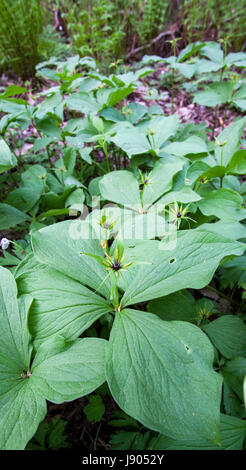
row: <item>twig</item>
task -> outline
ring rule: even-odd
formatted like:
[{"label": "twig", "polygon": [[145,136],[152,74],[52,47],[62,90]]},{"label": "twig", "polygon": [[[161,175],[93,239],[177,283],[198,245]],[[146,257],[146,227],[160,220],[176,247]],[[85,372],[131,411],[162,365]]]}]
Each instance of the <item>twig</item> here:
[{"label": "twig", "polygon": [[153,39],[147,44],[134,49],[129,52],[126,57],[127,59],[131,56],[136,54],[147,48],[161,40],[162,38],[166,36],[171,36],[174,40],[174,32],[178,29],[176,28],[171,28],[170,30],[162,32],[158,36]]}]

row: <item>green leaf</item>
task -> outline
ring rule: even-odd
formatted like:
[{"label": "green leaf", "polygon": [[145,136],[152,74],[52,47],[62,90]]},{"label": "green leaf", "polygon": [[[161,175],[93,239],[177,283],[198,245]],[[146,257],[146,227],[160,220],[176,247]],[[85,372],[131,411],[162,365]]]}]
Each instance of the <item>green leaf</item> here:
[{"label": "green leaf", "polygon": [[160,204],[165,204],[167,205],[175,202],[186,203],[198,201],[202,198],[198,194],[189,187],[184,187],[182,188],[178,191],[171,191],[164,195],[158,202]]},{"label": "green leaf", "polygon": [[213,215],[217,217],[226,221],[231,221],[233,220],[238,221],[244,219],[246,216],[246,210],[241,208],[243,201],[242,197],[236,192],[232,190],[224,188],[220,188],[220,189],[209,192],[204,198],[197,202],[197,204],[201,212],[206,216]]},{"label": "green leaf", "polygon": [[142,261],[148,261],[152,265],[144,265],[137,269],[133,265],[133,269],[125,274],[126,281],[129,287],[127,289],[122,299],[122,305],[125,306],[164,296],[185,288],[192,288],[199,289],[205,287],[210,281],[221,260],[226,256],[234,254],[237,255],[243,254],[244,250],[244,245],[225,238],[219,235],[201,230],[184,230],[177,233],[177,240],[163,241],[162,242],[154,241],[143,242],[135,246],[135,248],[129,248],[132,257]]},{"label": "green leaf", "polygon": [[105,381],[105,350],[107,343],[104,339],[91,338],[79,339],[72,342],[66,342],[64,338],[58,335],[43,343],[38,349],[31,365],[30,363],[32,350],[29,333],[27,328],[28,316],[32,300],[31,296],[20,296],[18,305],[16,296],[17,288],[12,274],[7,270],[0,268],[0,309],[1,313],[0,324],[3,338],[0,344],[0,404],[1,408],[0,425],[0,449],[23,449],[36,430],[38,425],[45,415],[46,411],[46,404],[45,399],[59,403],[77,398],[92,392]]},{"label": "green leaf", "polygon": [[110,107],[111,108],[105,108],[101,111],[100,112],[100,117],[102,117],[106,120],[114,122],[125,121],[125,117],[124,116],[121,112],[114,108]]},{"label": "green leaf", "polygon": [[[39,262],[48,266],[83,284],[92,288],[97,289],[105,278],[107,271],[92,258],[81,253],[92,253],[102,257],[104,253],[96,236],[91,226],[85,222],[78,219],[77,220],[67,221],[52,225],[32,234],[32,244],[34,253],[36,258]],[[110,293],[110,286],[109,282],[105,282],[99,292],[106,296]]]},{"label": "green leaf", "polygon": [[76,163],[76,150],[72,147],[67,147],[63,152],[63,161],[67,170],[68,174],[72,174]]},{"label": "green leaf", "polygon": [[215,223],[206,223],[199,226],[198,229],[200,229],[213,232],[218,234],[227,238],[230,238],[234,240],[239,240],[245,238],[246,240],[246,226],[243,224],[239,222],[229,222],[222,220]]},{"label": "green leaf", "polygon": [[34,146],[33,144],[33,149],[35,153],[49,146],[54,140],[54,138],[52,137],[40,137],[42,138],[35,139]]},{"label": "green leaf", "polygon": [[100,106],[96,100],[86,92],[76,92],[67,97],[65,101],[67,106],[72,110],[75,110],[80,112],[84,114],[88,114],[93,112],[97,112],[100,110]]},{"label": "green leaf", "polygon": [[175,320],[193,322],[197,317],[195,309],[195,300],[191,294],[187,291],[183,290],[166,296],[162,298],[153,300],[149,302],[147,307],[148,311],[156,314],[162,319],[166,321],[171,321]]},{"label": "green leaf", "polygon": [[131,102],[125,109],[125,116],[127,120],[133,124],[135,124],[140,121],[143,117],[147,117],[148,115],[148,109],[147,107],[136,102]]},{"label": "green leaf", "polygon": [[237,150],[239,149],[241,136],[244,130],[246,123],[246,116],[235,121],[223,130],[219,135],[217,139],[220,142],[224,144],[222,147],[216,145],[215,153],[215,157],[219,165],[223,165],[223,166],[227,167],[231,159]]},{"label": "green leaf", "polygon": [[198,440],[197,438],[194,442],[182,441],[176,441],[161,435],[155,439],[152,440],[149,449],[160,450],[243,450],[243,443],[246,436],[246,422],[235,417],[221,414],[220,422],[221,438],[221,446],[215,445],[211,445],[203,440]]},{"label": "green leaf", "polygon": [[39,424],[45,417],[47,409],[45,401],[30,384],[28,379],[24,379],[15,377],[12,383],[11,389],[0,396],[1,413],[0,422],[0,450],[23,450],[36,431]]},{"label": "green leaf", "polygon": [[23,212],[20,211],[10,205],[4,203],[0,203],[0,230],[5,230],[18,225],[21,224],[25,223],[26,221],[31,220],[31,218]]},{"label": "green leaf", "polygon": [[246,326],[242,320],[238,317],[231,315],[225,315],[221,317],[204,326],[204,330],[207,334],[212,342],[222,355],[228,359],[234,358],[238,356],[246,356]]},{"label": "green leaf", "polygon": [[13,365],[17,368],[28,367],[30,358],[29,343],[29,335],[26,329],[26,316],[31,305],[32,299],[31,297],[22,297],[20,300],[18,306],[17,297],[17,287],[13,275],[6,269],[0,267],[0,278],[1,282],[0,287],[1,327],[2,335],[0,347],[0,351],[1,357],[6,356]]},{"label": "green leaf", "polygon": [[143,207],[149,206],[159,199],[163,194],[169,191],[172,187],[173,179],[174,175],[181,171],[183,167],[185,162],[178,158],[173,157],[171,158],[167,158],[162,162],[157,162],[153,170],[148,174],[147,179],[147,183],[144,188],[143,193],[142,201]]},{"label": "green leaf", "polygon": [[245,175],[246,173],[246,150],[244,149],[240,149],[242,150],[238,150],[233,156],[228,166],[228,172],[234,174]]},{"label": "green leaf", "polygon": [[33,165],[24,172],[22,173],[21,178],[23,182],[23,186],[16,189],[9,193],[8,197],[6,199],[6,203],[10,204],[20,211],[30,211],[35,205],[39,200],[44,190],[44,182],[47,176],[47,172],[45,168],[40,165]]},{"label": "green leaf", "polygon": [[7,87],[3,94],[0,95],[0,99],[3,99],[11,97],[17,95],[25,93],[28,91],[26,88],[19,86],[15,85],[11,85]]},{"label": "green leaf", "polygon": [[37,120],[37,129],[43,133],[47,136],[54,138],[56,138],[61,139],[61,135],[62,133],[61,129],[58,125],[57,121],[52,117],[48,115],[46,115],[43,119]]},{"label": "green leaf", "polygon": [[[147,136],[149,135],[150,146],[150,148],[154,149],[158,155],[161,148],[166,141],[171,137],[175,135],[178,130],[179,126],[179,117],[176,115],[172,115],[170,116],[157,116],[152,118],[148,121],[144,121],[138,125],[138,129],[144,130]],[[151,131],[152,135],[149,134]]]},{"label": "green leaf", "polygon": [[141,154],[145,153],[149,151],[151,147],[147,138],[146,135],[137,128],[131,127],[128,122],[127,128],[125,125],[115,136],[109,139],[117,146],[124,150],[129,157],[133,155]]},{"label": "green leaf", "polygon": [[112,310],[109,304],[101,297],[85,287],[80,283],[52,268],[38,263],[31,254],[17,269],[15,273],[19,289],[19,293],[32,295],[35,299],[29,315],[29,328],[36,344],[41,343],[50,337],[57,334],[61,334],[67,339],[75,339],[94,323],[99,318]]},{"label": "green leaf", "polygon": [[244,400],[244,404],[246,410],[246,376],[245,374],[243,385]]},{"label": "green leaf", "polygon": [[56,343],[60,341],[58,337],[42,344],[36,355],[32,367],[32,374],[30,381],[38,392],[48,400],[57,403],[61,403],[65,401],[71,401],[92,392],[102,384],[105,380],[105,352],[107,341],[96,338],[90,338],[78,339],[71,343],[64,344],[64,350],[60,349],[56,350]]},{"label": "green leaf", "polygon": [[194,96],[193,102],[201,105],[211,107],[229,102],[231,101],[234,87],[234,82],[214,82],[206,87],[205,91],[198,92]]},{"label": "green leaf", "polygon": [[69,209],[73,209],[78,210],[82,212],[83,210],[84,205],[83,205],[85,198],[85,194],[83,190],[84,189],[78,188],[70,194],[66,200],[65,205],[65,206],[71,208]]},{"label": "green leaf", "polygon": [[29,370],[31,355],[30,337],[27,328],[27,319],[32,300],[29,296],[20,297],[18,304],[17,299],[17,288],[12,274],[6,269],[0,267],[0,327],[2,332],[0,346],[0,404],[1,408],[0,425],[0,447],[2,450],[13,449],[24,449],[25,445],[35,432],[39,423],[44,417],[46,410],[45,400],[35,393],[27,378],[22,378],[21,375]]},{"label": "green leaf", "polygon": [[222,66],[223,64],[223,60],[224,56],[223,52],[219,43],[211,41],[208,41],[205,46],[201,48],[200,53],[201,55],[206,57],[210,59],[211,61],[216,63]]},{"label": "green leaf", "polygon": [[182,141],[178,141],[171,143],[164,147],[164,151],[173,155],[182,156],[184,156],[188,154],[195,154],[206,153],[208,152],[206,144],[200,137],[196,136],[191,136],[186,139],[187,140]]},{"label": "green leaf", "polygon": [[130,125],[125,123],[120,124],[121,127],[114,137],[110,139],[119,147],[126,152],[129,157],[133,155],[142,154],[152,150],[158,155],[163,144],[172,136],[177,132],[179,125],[178,115],[168,116],[169,117],[159,116],[155,117],[145,122],[144,121],[136,127]]},{"label": "green leaf", "polygon": [[140,193],[139,189],[139,185],[136,178],[131,172],[124,170],[120,170],[118,171],[110,172],[101,179],[99,183],[99,186],[102,197],[106,200],[108,200],[131,208],[136,207],[141,207]]},{"label": "green leaf", "polygon": [[11,152],[9,147],[3,139],[0,139],[0,173],[2,173],[17,165],[17,160],[13,153]]},{"label": "green leaf", "polygon": [[191,185],[197,181],[199,177],[199,179],[203,176],[200,176],[206,172],[206,171],[210,169],[209,165],[206,163],[202,161],[197,161],[193,163],[192,164],[189,168],[188,168],[186,176],[187,178],[188,184]]},{"label": "green leaf", "polygon": [[[92,225],[98,239],[102,239],[106,238],[109,239],[113,237],[120,239],[121,238],[125,240],[143,240],[164,236],[167,230],[167,223],[163,217],[158,215],[158,207],[154,206],[146,213],[139,213],[133,210],[123,209],[116,206],[114,207],[108,207],[100,211],[94,210],[89,214],[87,219]],[[100,222],[104,216],[113,224],[112,229],[105,230],[100,224]],[[140,206],[133,206],[134,210]]]},{"label": "green leaf", "polygon": [[182,50],[178,56],[178,61],[180,62],[186,60],[196,53],[197,52],[203,47],[205,46],[205,43],[198,41],[197,42],[191,43],[186,47],[183,49]]},{"label": "green leaf", "polygon": [[100,395],[92,395],[89,399],[89,404],[86,405],[83,410],[88,420],[94,423],[97,422],[101,421],[101,419],[105,411],[105,407],[101,398]]},{"label": "green leaf", "polygon": [[70,209],[65,209],[66,208],[62,209],[56,209],[50,210],[40,214],[36,219],[38,221],[42,221],[49,217],[57,216],[62,215],[66,215],[70,213]]},{"label": "green leaf", "polygon": [[225,175],[227,171],[225,167],[224,166],[216,165],[203,172],[200,176],[199,181],[203,180],[202,179],[206,180],[207,179],[216,178],[218,177],[223,178]]},{"label": "green leaf", "polygon": [[139,431],[120,430],[115,432],[112,436],[109,442],[110,444],[110,450],[138,450],[136,451],[146,450],[148,442],[150,438],[150,432],[148,431],[143,434]]},{"label": "green leaf", "polygon": [[[116,105],[117,103],[121,101],[133,91],[134,88],[131,84],[130,86],[124,87],[122,87],[118,89],[110,91],[110,92],[107,97],[106,103],[103,103],[108,107],[112,107]],[[97,98],[99,98],[100,89],[97,93]]]},{"label": "green leaf", "polygon": [[217,64],[209,60],[205,59],[200,59],[196,64],[196,74],[200,74],[204,73],[215,72],[221,69],[221,64]]},{"label": "green leaf", "polygon": [[246,107],[246,85],[244,84],[242,84],[238,90],[234,93],[232,102],[235,106],[239,107],[242,111],[245,111]]},{"label": "green leaf", "polygon": [[[102,178],[99,185],[103,199],[118,203],[131,209],[137,211],[142,207],[147,208],[160,198],[163,194],[171,189],[175,174],[182,170],[185,162],[178,158],[172,157],[168,157],[162,162],[157,162],[154,168],[150,173],[145,175],[146,184],[144,186],[142,197],[140,197],[140,183],[134,175],[128,171],[124,170],[116,171],[109,173]],[[124,191],[126,187],[128,191]]]},{"label": "green leaf", "polygon": [[196,71],[196,64],[194,64],[180,63],[176,62],[174,67],[175,69],[176,70],[186,78],[191,79],[195,73]]},{"label": "green leaf", "polygon": [[219,413],[221,380],[220,376],[213,371],[213,348],[208,340],[199,328],[187,322],[165,322],[154,315],[140,311],[126,309],[121,312],[117,313],[111,334],[106,357],[106,374],[111,393],[118,404],[123,410],[149,428],[177,439],[186,439],[190,440],[201,438],[211,442],[219,442]]},{"label": "green leaf", "polygon": [[233,392],[235,392],[242,402],[244,398],[243,394],[244,394],[243,386],[244,378],[246,374],[246,357],[237,357],[227,362],[222,368],[222,374],[226,383],[228,383],[231,388]]}]

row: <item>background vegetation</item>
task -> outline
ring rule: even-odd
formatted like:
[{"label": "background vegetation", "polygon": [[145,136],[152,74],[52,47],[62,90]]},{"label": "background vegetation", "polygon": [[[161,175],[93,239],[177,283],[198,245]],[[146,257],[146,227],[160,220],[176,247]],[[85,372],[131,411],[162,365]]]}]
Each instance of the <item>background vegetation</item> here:
[{"label": "background vegetation", "polygon": [[190,42],[206,40],[219,40],[228,37],[229,41],[229,47],[235,51],[244,50],[246,45],[244,30],[246,11],[244,7],[244,0],[232,0],[229,5],[222,0],[95,0],[24,0],[13,0],[9,2],[5,0],[0,0],[0,18],[1,22],[0,41],[0,55],[2,68],[13,71],[24,79],[33,75],[37,63],[52,56],[63,58],[70,54],[89,55],[98,60],[104,70],[117,60],[137,57],[145,51],[166,55],[171,49],[169,41],[181,36],[183,40],[178,43],[180,49]]}]

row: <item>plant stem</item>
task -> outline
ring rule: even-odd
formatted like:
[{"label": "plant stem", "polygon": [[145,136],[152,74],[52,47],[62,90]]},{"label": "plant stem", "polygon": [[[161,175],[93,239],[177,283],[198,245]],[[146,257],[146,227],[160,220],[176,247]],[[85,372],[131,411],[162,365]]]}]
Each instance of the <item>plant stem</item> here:
[{"label": "plant stem", "polygon": [[103,149],[106,157],[107,167],[108,172],[110,172],[111,171],[109,162],[109,158],[107,144],[105,140],[103,144]]},{"label": "plant stem", "polygon": [[217,121],[218,105],[216,105],[214,115],[213,131],[212,137],[214,138],[215,130],[215,128]]},{"label": "plant stem", "polygon": [[172,71],[172,114],[174,114],[174,68]]}]

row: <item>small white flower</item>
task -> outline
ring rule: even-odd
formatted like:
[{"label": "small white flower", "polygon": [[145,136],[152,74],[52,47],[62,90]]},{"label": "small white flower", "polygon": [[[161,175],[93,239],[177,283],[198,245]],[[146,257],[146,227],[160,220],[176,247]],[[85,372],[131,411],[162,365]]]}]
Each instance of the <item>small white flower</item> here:
[{"label": "small white flower", "polygon": [[2,238],[0,242],[0,247],[1,245],[2,250],[6,250],[9,246],[10,244],[10,240],[9,240],[6,238]]}]

